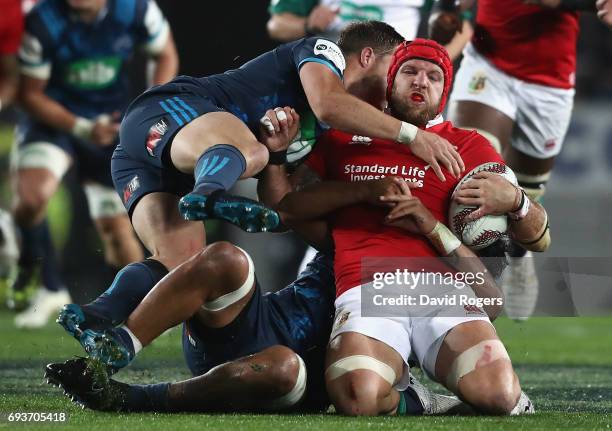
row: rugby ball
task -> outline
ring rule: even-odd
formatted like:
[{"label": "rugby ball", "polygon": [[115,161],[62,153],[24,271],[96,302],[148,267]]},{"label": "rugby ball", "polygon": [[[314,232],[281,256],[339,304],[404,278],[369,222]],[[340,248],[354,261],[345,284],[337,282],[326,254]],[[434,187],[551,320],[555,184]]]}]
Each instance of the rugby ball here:
[{"label": "rugby ball", "polygon": [[[480,250],[490,245],[499,239],[507,233],[508,226],[507,215],[498,216],[488,215],[480,218],[474,221],[466,221],[465,217],[478,208],[460,204],[452,199],[449,210],[449,223],[452,231],[464,244],[474,250]],[[500,175],[515,185],[517,185],[517,180],[512,170],[507,167],[503,164],[494,162],[490,162],[478,166],[465,175],[457,185],[455,191],[459,189],[476,174],[483,171],[490,172]]]}]

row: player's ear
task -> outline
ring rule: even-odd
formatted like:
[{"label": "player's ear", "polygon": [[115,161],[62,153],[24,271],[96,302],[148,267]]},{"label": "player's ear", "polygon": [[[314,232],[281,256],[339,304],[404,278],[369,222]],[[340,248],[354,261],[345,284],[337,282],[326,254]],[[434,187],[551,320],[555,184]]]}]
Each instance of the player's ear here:
[{"label": "player's ear", "polygon": [[366,68],[371,67],[374,63],[376,58],[376,54],[374,52],[373,48],[369,47],[366,47],[361,50],[360,57],[360,63],[362,67]]}]

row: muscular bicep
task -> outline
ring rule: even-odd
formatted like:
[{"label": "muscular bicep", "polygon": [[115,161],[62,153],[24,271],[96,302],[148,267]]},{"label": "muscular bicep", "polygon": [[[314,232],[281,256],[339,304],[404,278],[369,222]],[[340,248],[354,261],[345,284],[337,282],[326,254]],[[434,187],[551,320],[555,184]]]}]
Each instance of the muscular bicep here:
[{"label": "muscular bicep", "polygon": [[302,65],[299,73],[301,82],[309,104],[316,117],[320,119],[324,119],[328,110],[327,103],[330,95],[345,91],[340,77],[333,67],[325,63],[311,61]]}]

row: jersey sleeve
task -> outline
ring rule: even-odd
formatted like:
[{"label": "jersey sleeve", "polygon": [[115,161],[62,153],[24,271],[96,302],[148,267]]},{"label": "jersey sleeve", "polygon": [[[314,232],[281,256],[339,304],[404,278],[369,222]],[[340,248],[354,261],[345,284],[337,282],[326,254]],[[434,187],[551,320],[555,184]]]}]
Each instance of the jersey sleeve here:
[{"label": "jersey sleeve", "polygon": [[318,138],[316,143],[313,149],[305,160],[304,162],[306,166],[316,173],[321,179],[326,179],[327,175],[326,162],[327,158],[326,154],[327,150],[330,145],[328,141],[328,133],[325,133]]},{"label": "jersey sleeve", "polygon": [[2,17],[0,17],[0,55],[13,55],[17,53],[19,48],[23,32],[24,23],[23,16],[21,9],[21,4],[19,1],[9,2],[2,12]]},{"label": "jersey sleeve", "polygon": [[170,34],[170,27],[160,8],[154,0],[138,0],[136,21],[135,25],[139,34],[141,44],[149,55],[155,55],[160,53],[166,45],[168,39]]},{"label": "jersey sleeve", "polygon": [[272,0],[270,4],[268,9],[270,14],[290,13],[294,14],[298,16],[304,17],[308,16],[317,3],[317,0]]},{"label": "jersey sleeve", "polygon": [[314,62],[322,64],[326,66],[342,80],[344,70],[346,66],[345,59],[338,45],[333,42],[326,39],[313,37],[304,39],[293,48],[293,55],[296,66],[299,71],[303,65],[309,62]]},{"label": "jersey sleeve", "polygon": [[43,80],[47,80],[51,77],[52,64],[51,53],[53,49],[53,41],[43,21],[35,11],[27,17],[25,24],[25,30],[23,35],[18,53],[18,57],[20,65],[20,72],[25,75],[34,78]]}]

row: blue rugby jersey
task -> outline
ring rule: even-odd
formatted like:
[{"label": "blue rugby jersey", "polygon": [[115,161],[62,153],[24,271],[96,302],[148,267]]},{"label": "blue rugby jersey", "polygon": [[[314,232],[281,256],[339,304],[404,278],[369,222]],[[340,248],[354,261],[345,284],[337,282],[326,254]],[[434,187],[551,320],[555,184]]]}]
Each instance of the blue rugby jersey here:
[{"label": "blue rugby jersey", "polygon": [[128,78],[126,64],[137,46],[142,45],[148,53],[155,54],[162,50],[168,38],[169,26],[154,0],[109,0],[94,22],[88,23],[77,20],[65,0],[42,0],[26,17],[25,33],[19,55],[22,74],[47,81],[46,94],[77,115],[91,118],[101,114],[125,110],[129,100]]},{"label": "blue rugby jersey", "polygon": [[[339,47],[329,40],[318,38],[306,38],[282,45],[246,63],[239,68],[220,74],[200,78],[185,76],[179,76],[169,83],[149,89],[141,98],[153,94],[170,96],[187,92],[209,99],[216,105],[238,117],[257,135],[259,128],[259,120],[265,114],[266,110],[281,106],[290,106],[296,109],[303,118],[308,115],[312,115],[299,77],[299,69],[308,62],[316,62],[326,66],[341,79],[345,68],[345,60]],[[178,116],[186,108],[169,106],[168,112]]]}]

